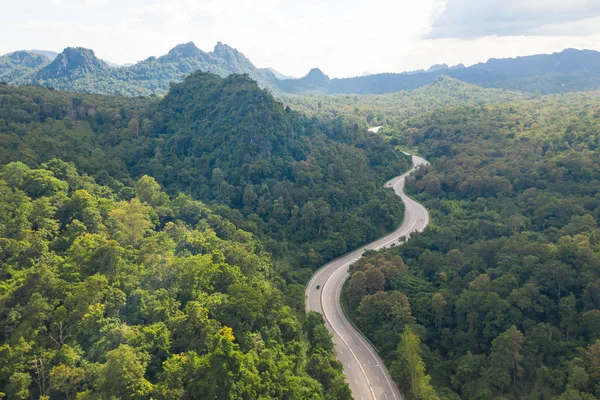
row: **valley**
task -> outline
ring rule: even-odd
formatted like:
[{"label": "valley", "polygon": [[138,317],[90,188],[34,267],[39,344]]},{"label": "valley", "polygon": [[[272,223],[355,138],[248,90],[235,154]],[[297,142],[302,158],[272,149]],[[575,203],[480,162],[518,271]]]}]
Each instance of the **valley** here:
[{"label": "valley", "polygon": [[220,42],[208,53],[190,42],[177,45],[164,55],[121,66],[101,60],[90,48],[68,47],[61,52],[17,51],[0,57],[0,385],[0,397],[11,399],[304,399],[324,400],[377,399],[436,400],[592,400],[600,395],[600,52],[574,49],[512,58],[495,58],[468,66],[437,64],[428,69],[333,79],[317,68],[297,80],[269,68],[258,68],[237,49]]}]

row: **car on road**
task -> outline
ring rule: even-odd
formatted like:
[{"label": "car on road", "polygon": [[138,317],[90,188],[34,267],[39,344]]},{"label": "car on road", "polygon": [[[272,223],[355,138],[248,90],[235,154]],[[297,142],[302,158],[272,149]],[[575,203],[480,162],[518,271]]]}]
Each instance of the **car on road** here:
[{"label": "car on road", "polygon": [[321,286],[322,285],[318,284],[316,286],[316,290],[319,290]]},{"label": "car on road", "polygon": [[391,243],[391,247],[392,247],[396,246],[396,243]]}]

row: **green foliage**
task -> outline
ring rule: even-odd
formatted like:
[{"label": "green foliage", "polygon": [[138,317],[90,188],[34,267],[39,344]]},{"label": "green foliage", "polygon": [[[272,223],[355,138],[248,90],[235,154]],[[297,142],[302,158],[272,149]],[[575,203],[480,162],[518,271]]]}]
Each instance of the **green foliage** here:
[{"label": "green foliage", "polygon": [[[364,268],[381,268],[393,257],[402,257],[407,267],[394,278],[385,276],[382,294],[405,296],[416,323],[413,327],[422,340],[422,358],[440,397],[457,395],[464,399],[511,398],[599,398],[597,323],[600,274],[599,231],[596,221],[600,218],[599,178],[600,164],[597,151],[600,140],[600,104],[597,93],[580,93],[482,106],[441,109],[410,118],[389,129],[387,133],[401,145],[414,148],[431,161],[433,166],[420,169],[407,180],[408,189],[431,211],[432,224],[424,233],[415,235],[404,245],[377,255],[371,255],[354,267],[350,285]],[[404,326],[393,328],[394,314],[372,324],[357,321],[379,348],[388,363],[397,362],[397,356],[386,347],[390,338],[402,333]],[[370,297],[366,290],[348,300],[359,310],[361,300]]]},{"label": "green foliage", "polygon": [[402,387],[402,391],[409,399],[435,400],[439,400],[433,388],[430,384],[430,376],[425,373],[425,365],[421,357],[420,342],[419,336],[415,334],[407,324],[401,334],[397,352],[397,360],[392,366],[392,370],[395,375],[396,381],[405,383]]},{"label": "green foliage", "polygon": [[[403,218],[402,202],[391,191],[382,188],[384,180],[408,169],[409,159],[376,136],[340,117],[333,125],[288,111],[247,77],[233,75],[225,79],[207,73],[194,73],[181,84],[174,84],[171,91],[162,101],[64,93],[37,88],[0,87],[0,122],[0,163],[19,161],[31,166],[38,166],[55,158],[75,163],[78,169],[94,177],[97,181],[110,187],[126,201],[135,195],[155,208],[158,216],[165,219],[170,218],[156,187],[136,179],[151,176],[173,196],[186,193],[197,199],[225,206],[216,208],[217,212],[238,226],[261,236],[268,250],[285,264],[313,268],[392,229]],[[116,223],[130,226],[122,231],[133,246],[144,225],[135,228],[127,207],[119,207],[121,214]],[[54,190],[51,178],[40,176],[35,186],[18,188],[31,195]],[[95,224],[93,215],[79,216],[77,221],[89,226]],[[287,275],[290,280],[302,280],[297,269]],[[190,209],[184,221],[192,222],[198,217]],[[22,179],[17,167],[9,179]],[[55,166],[60,174],[69,174],[62,166]],[[71,213],[79,207],[73,198]]]},{"label": "green foliage", "polygon": [[20,78],[32,73],[36,70],[48,64],[51,61],[43,55],[37,54],[27,51],[18,51],[0,56],[0,82],[12,82]]},{"label": "green foliage", "polygon": [[442,75],[430,83],[420,88],[383,94],[307,95],[281,95],[282,102],[295,110],[301,111],[308,115],[334,121],[341,116],[350,120],[357,120],[360,124],[365,122],[370,126],[382,126],[395,125],[408,118],[434,110],[451,106],[474,106],[520,100],[530,96],[521,93],[495,89],[484,88],[463,82],[448,76]]},{"label": "green foliage", "polygon": [[[0,275],[2,279],[0,286],[0,387],[8,399],[53,398],[105,399],[110,398],[135,399],[209,398],[220,399],[258,398],[269,399],[350,399],[350,392],[344,380],[341,366],[334,358],[332,342],[319,316],[308,316],[303,330],[300,311],[288,306],[280,287],[286,287],[273,269],[273,261],[255,235],[239,229],[205,205],[182,195],[172,200],[151,177],[144,176],[134,184],[138,198],[123,199],[111,189],[77,173],[72,165],[54,159],[35,170],[15,161],[0,168]],[[194,219],[187,222],[190,210],[194,210]]]}]

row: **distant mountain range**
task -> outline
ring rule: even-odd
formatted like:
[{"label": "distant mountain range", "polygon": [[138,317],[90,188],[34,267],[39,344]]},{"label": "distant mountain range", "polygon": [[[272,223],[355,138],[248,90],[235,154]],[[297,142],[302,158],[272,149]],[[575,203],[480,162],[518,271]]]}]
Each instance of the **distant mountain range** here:
[{"label": "distant mountain range", "polygon": [[470,83],[485,87],[490,87],[538,93],[554,93],[600,89],[600,51],[568,49],[558,53],[501,59],[491,59],[486,62],[467,67],[461,64],[450,68],[447,64],[435,65],[427,70],[401,73],[385,73],[351,78],[331,79],[316,67],[303,78],[281,81],[279,87],[283,92],[302,94],[310,93],[323,94],[379,94],[414,89],[430,84],[440,75],[446,75]]},{"label": "distant mountain range", "polygon": [[178,45],[163,56],[149,58],[132,65],[117,66],[97,58],[92,50],[83,48],[67,48],[61,53],[37,50],[13,52],[0,57],[0,80],[17,85],[41,85],[69,91],[92,92],[108,94],[135,95],[165,94],[173,82],[178,82],[191,73],[197,70],[215,73],[223,77],[232,74],[247,74],[262,87],[277,92],[299,94],[379,94],[414,89],[433,83],[439,75],[446,75],[475,85],[537,93],[556,93],[600,89],[600,51],[568,49],[558,53],[501,59],[493,59],[468,67],[461,64],[451,67],[446,64],[436,64],[428,69],[399,73],[368,74],[353,78],[331,79],[318,68],[314,68],[305,77],[293,79],[270,68],[258,68],[238,50],[219,42],[212,52],[204,52],[190,42]]},{"label": "distant mountain range", "polygon": [[158,57],[151,57],[132,65],[118,66],[99,59],[92,50],[84,48],[67,48],[61,53],[34,51],[17,51],[0,57],[0,81],[18,85],[41,85],[69,91],[90,92],[107,94],[138,95],[163,94],[168,91],[171,83],[182,81],[184,77],[197,70],[215,73],[224,77],[231,74],[247,74],[262,87],[276,87],[279,80],[274,70],[257,68],[240,52],[233,48],[219,42],[212,52],[205,53],[190,42],[175,47],[165,55]]}]

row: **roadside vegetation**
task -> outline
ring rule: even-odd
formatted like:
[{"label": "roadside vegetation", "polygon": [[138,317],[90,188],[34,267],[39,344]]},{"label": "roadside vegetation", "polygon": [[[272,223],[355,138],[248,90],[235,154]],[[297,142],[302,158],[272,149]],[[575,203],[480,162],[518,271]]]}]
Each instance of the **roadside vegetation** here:
[{"label": "roadside vegetation", "polygon": [[357,313],[356,322],[377,346],[403,391],[409,398],[428,398],[416,379],[405,379],[415,360],[406,354],[415,347],[409,332],[417,334],[421,343],[417,351],[440,399],[591,399],[600,397],[599,355],[600,340],[600,261],[598,220],[600,216],[600,159],[597,154],[600,143],[600,101],[597,93],[555,96],[486,106],[441,109],[406,120],[387,132],[394,141],[417,150],[433,164],[415,173],[408,181],[408,189],[431,211],[432,225],[422,234],[413,236],[407,244],[381,253],[369,254],[354,265],[346,296]]}]

